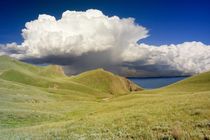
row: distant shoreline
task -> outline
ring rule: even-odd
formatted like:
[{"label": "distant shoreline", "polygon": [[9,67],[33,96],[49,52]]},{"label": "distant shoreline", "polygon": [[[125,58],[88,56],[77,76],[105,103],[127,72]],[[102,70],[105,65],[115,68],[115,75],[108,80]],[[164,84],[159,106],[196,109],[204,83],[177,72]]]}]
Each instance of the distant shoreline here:
[{"label": "distant shoreline", "polygon": [[177,78],[181,77],[179,78],[184,77],[191,77],[191,75],[187,75],[185,76],[166,76],[152,77],[125,77],[128,79],[149,79],[162,78]]}]

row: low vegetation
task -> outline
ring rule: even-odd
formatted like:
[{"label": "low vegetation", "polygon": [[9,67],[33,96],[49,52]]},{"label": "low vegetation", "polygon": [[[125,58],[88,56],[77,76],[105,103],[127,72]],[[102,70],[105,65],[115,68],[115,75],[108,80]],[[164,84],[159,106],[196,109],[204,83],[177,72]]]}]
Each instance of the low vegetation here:
[{"label": "low vegetation", "polygon": [[210,139],[210,72],[204,73],[179,82],[163,88],[152,90],[144,90],[126,79],[100,69],[95,70],[81,74],[77,76],[67,77],[58,66],[49,66],[45,67],[35,66],[14,60],[5,56],[0,56],[0,139],[4,140],[41,139],[68,139],[72,140],[83,139],[121,139],[119,140],[136,139],[144,140],[159,139],[166,140],[173,139],[206,140]]}]

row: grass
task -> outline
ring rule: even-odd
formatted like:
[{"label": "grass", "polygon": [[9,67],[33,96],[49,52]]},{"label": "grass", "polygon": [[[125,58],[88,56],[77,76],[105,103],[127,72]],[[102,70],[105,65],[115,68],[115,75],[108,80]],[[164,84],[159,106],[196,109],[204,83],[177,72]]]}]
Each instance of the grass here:
[{"label": "grass", "polygon": [[83,84],[94,89],[97,89],[103,92],[107,92],[113,94],[123,94],[127,93],[131,91],[140,90],[142,90],[143,89],[139,87],[130,81],[124,78],[113,74],[102,69],[95,69],[97,70],[88,71],[76,76],[72,76],[71,79],[72,80],[79,83]]},{"label": "grass", "polygon": [[[38,67],[20,62],[20,66],[18,61],[14,60],[16,65],[13,66],[11,60],[7,59],[11,66],[5,66],[0,79],[0,138],[4,140],[11,139],[17,140],[28,139],[68,139],[72,140],[83,139],[118,139],[122,140],[133,139],[147,140],[156,139],[187,139],[191,140],[210,139],[210,74],[209,72],[198,75],[166,87],[154,90],[145,90],[130,93],[129,86],[126,86],[126,82],[122,78],[100,69],[69,78],[63,75],[59,68],[52,66],[47,68]],[[3,69],[2,62],[0,57],[0,68]],[[43,84],[39,84],[38,80],[42,80]],[[46,77],[44,73],[48,70]],[[58,86],[48,86],[55,84]]]},{"label": "grass", "polygon": [[206,72],[199,75],[196,75],[187,79],[188,80],[184,80],[171,85],[167,87],[165,87],[166,90],[179,91],[187,91],[185,92],[189,91],[192,92],[201,91],[205,91],[210,90],[210,84],[209,86],[210,80],[210,72]]}]

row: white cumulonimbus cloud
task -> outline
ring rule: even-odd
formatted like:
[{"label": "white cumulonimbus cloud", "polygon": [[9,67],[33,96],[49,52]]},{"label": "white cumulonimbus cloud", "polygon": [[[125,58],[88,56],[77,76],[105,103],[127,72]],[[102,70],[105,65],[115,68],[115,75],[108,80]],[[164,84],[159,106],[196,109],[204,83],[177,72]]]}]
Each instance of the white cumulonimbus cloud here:
[{"label": "white cumulonimbus cloud", "polygon": [[26,28],[22,30],[22,34],[24,39],[22,46],[26,48],[28,56],[33,57],[44,57],[50,55],[71,55],[78,56],[88,52],[97,52],[106,50],[115,47],[124,47],[128,46],[133,43],[138,41],[140,39],[147,37],[147,30],[143,27],[135,24],[133,18],[121,19],[117,16],[109,17],[104,15],[101,11],[97,10],[88,10],[85,12],[67,11],[63,13],[61,19],[57,20],[53,16],[45,15],[40,15],[37,20],[32,21],[26,23]]},{"label": "white cumulonimbus cloud", "polygon": [[144,27],[136,24],[134,18],[120,18],[116,16],[108,17],[98,10],[91,9],[86,11],[68,11],[64,12],[61,18],[57,20],[55,17],[48,15],[39,15],[38,19],[26,23],[25,27],[22,31],[22,35],[24,39],[23,43],[19,45],[12,43],[13,44],[0,45],[0,55],[6,54],[28,62],[37,63],[51,63],[65,65],[65,69],[70,73],[75,73],[94,68],[101,67],[128,76],[148,76],[181,75],[189,75],[199,73],[210,70],[210,46],[204,44],[200,42],[187,42],[176,45],[168,45],[154,46],[141,43],[139,45],[139,40],[148,37],[148,30]]}]

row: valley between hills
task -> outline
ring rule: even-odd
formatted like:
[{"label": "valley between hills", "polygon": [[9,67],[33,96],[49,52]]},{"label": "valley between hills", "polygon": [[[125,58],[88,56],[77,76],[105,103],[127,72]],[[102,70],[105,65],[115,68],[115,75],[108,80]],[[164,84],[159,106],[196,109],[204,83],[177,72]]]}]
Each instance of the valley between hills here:
[{"label": "valley between hills", "polygon": [[147,90],[124,78],[102,69],[98,69],[85,72],[75,76],[66,76],[60,66],[51,65],[47,66],[37,66],[25,63],[6,56],[0,56],[0,140],[21,140],[25,139],[40,140],[49,140],[54,139],[59,140],[98,139],[129,140],[127,139],[146,140],[157,139],[170,140],[186,139],[193,140],[206,140],[210,139],[210,72],[199,74],[165,87],[157,89]]}]

